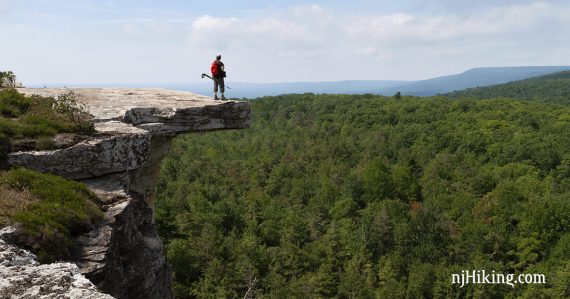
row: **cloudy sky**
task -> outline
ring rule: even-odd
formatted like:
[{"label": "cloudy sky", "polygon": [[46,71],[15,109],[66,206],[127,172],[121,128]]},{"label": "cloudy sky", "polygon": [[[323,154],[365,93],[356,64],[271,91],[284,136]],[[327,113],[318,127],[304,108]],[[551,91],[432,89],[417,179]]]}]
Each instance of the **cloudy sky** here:
[{"label": "cloudy sky", "polygon": [[460,72],[472,67],[539,65],[570,65],[570,1],[458,0],[329,0],[325,1],[269,0],[226,1],[198,0],[0,0],[0,70],[13,70],[26,85],[56,83],[79,84],[180,83],[200,81],[200,73],[207,72],[214,56],[220,52],[227,67],[229,80],[236,82],[280,82],[352,80],[413,80]]}]

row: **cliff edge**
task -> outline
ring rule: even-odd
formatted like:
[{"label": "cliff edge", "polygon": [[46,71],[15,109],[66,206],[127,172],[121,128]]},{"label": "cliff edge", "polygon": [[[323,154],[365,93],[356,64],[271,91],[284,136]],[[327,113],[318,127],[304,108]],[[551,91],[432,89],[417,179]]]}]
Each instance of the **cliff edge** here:
[{"label": "cliff edge", "polygon": [[[73,261],[79,268],[79,272],[84,275],[101,291],[117,298],[172,298],[172,276],[165,256],[164,245],[154,229],[153,218],[153,198],[161,160],[168,152],[172,138],[181,133],[247,128],[250,124],[250,106],[248,102],[226,101],[222,102],[191,93],[161,89],[72,89],[78,100],[94,118],[97,134],[93,137],[56,150],[14,152],[9,154],[8,160],[10,165],[24,167],[61,176],[83,182],[105,202],[104,211],[106,216],[90,232],[79,237],[75,249]],[[19,89],[21,93],[53,97],[65,93],[69,89]]]}]

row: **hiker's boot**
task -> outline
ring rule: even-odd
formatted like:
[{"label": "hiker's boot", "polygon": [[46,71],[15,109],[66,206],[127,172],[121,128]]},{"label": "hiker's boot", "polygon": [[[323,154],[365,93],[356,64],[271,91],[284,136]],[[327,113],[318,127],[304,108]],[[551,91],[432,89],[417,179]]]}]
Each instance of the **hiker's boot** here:
[{"label": "hiker's boot", "polygon": [[218,96],[216,95],[215,94],[214,100],[219,100]]},{"label": "hiker's boot", "polygon": [[226,99],[224,95],[222,95],[221,98],[222,101],[225,101]]}]

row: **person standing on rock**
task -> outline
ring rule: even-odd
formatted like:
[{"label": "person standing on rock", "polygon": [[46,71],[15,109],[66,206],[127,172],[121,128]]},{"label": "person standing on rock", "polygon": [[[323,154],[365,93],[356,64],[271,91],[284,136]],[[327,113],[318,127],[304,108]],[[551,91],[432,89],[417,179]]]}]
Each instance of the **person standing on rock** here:
[{"label": "person standing on rock", "polygon": [[212,63],[211,68],[212,77],[214,82],[214,98],[215,100],[219,100],[217,93],[218,93],[218,88],[220,89],[221,95],[221,100],[226,100],[226,99],[224,95],[225,89],[224,78],[226,77],[226,73],[224,70],[224,64],[221,60],[221,55],[217,55],[216,60]]}]

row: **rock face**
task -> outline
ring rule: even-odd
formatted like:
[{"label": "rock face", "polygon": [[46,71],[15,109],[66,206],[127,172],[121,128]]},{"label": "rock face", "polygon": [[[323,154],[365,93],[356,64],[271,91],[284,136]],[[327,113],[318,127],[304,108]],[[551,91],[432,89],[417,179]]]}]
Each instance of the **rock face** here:
[{"label": "rock face", "polygon": [[56,263],[44,265],[40,265],[36,260],[36,256],[30,252],[5,243],[1,238],[0,241],[0,298],[68,298],[79,299],[83,298],[88,299],[112,299],[113,297],[99,292],[91,282],[81,274],[77,265],[70,263]]},{"label": "rock face", "polygon": [[92,141],[83,142],[67,148],[49,151],[18,152],[10,154],[9,161],[10,165],[16,165],[56,174],[63,176],[69,179],[81,179],[95,177],[105,174],[137,169],[141,167],[147,159],[151,135],[147,132],[136,134],[122,134],[114,136],[103,137]]},{"label": "rock face", "polygon": [[132,192],[128,193],[125,191],[130,177],[125,174],[114,174],[99,178],[84,181],[93,191],[108,202],[104,220],[96,229],[80,237],[78,241],[79,245],[75,254],[77,264],[83,273],[103,291],[107,291],[118,298],[172,298],[171,285],[171,275],[164,252],[164,247],[153,226],[153,211],[140,195]]},{"label": "rock face", "polygon": [[[55,174],[84,182],[106,203],[104,220],[92,231],[80,237],[74,256],[80,271],[103,292],[119,298],[172,298],[172,276],[165,257],[164,245],[154,229],[152,212],[154,192],[161,159],[168,153],[172,137],[181,133],[248,128],[250,123],[250,103],[233,101],[221,102],[187,92],[180,92],[161,89],[73,89],[79,100],[94,117],[97,136],[68,147],[49,151],[14,152],[9,154],[9,164]],[[67,91],[63,89],[19,89],[23,93],[54,97]]]}]

